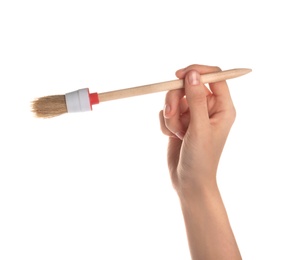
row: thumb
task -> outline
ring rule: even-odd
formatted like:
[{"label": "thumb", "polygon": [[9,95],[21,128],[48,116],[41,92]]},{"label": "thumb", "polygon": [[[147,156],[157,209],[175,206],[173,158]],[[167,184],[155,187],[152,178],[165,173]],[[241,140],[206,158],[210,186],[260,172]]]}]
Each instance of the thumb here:
[{"label": "thumb", "polygon": [[209,119],[206,93],[204,84],[200,81],[200,75],[196,70],[192,70],[187,73],[184,83],[185,87],[185,92],[190,111],[191,119],[191,123],[193,123],[195,127],[196,126],[202,126],[208,123]]}]

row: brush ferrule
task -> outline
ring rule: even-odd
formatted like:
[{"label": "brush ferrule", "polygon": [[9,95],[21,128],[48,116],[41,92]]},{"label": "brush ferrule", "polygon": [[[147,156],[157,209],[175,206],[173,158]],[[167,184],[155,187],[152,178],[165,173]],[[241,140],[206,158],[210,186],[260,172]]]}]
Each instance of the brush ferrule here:
[{"label": "brush ferrule", "polygon": [[85,89],[82,89],[68,93],[65,96],[66,104],[68,113],[76,112],[80,112],[91,111],[92,109],[91,103],[90,102],[89,91],[86,87]]}]

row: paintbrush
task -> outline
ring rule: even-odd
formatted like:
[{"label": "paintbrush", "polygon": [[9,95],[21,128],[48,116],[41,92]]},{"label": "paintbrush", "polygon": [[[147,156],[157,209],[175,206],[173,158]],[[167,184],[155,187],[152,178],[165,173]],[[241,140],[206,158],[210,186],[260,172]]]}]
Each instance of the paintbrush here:
[{"label": "paintbrush", "polygon": [[[113,91],[101,93],[89,93],[89,89],[86,88],[71,92],[64,95],[55,95],[38,98],[32,102],[32,112],[34,112],[37,117],[44,118],[51,118],[65,113],[91,111],[92,110],[92,106],[101,102],[124,98],[153,93],[183,88],[183,79],[179,80],[175,80],[152,84]],[[234,69],[211,73],[201,75],[201,82],[205,84],[208,83],[212,83],[234,78],[244,75],[252,71],[251,69],[239,68],[241,69]]]}]

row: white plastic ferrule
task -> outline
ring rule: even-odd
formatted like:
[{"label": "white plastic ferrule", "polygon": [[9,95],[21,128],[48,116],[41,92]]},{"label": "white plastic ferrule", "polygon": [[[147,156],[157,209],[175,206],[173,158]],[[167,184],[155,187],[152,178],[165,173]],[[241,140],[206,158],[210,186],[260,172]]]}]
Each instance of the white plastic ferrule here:
[{"label": "white plastic ferrule", "polygon": [[67,109],[68,113],[76,112],[80,112],[91,111],[92,109],[90,102],[89,92],[88,88],[84,88],[86,89],[82,89],[65,94],[65,97]]}]

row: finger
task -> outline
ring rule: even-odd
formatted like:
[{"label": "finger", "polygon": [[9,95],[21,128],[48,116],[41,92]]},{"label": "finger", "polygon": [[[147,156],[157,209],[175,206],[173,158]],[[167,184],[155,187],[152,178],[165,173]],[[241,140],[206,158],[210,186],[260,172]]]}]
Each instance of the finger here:
[{"label": "finger", "polygon": [[209,86],[214,96],[215,95],[217,97],[221,97],[225,99],[225,101],[223,102],[231,101],[231,97],[229,89],[227,84],[226,81],[219,81],[221,82],[210,83]]},{"label": "finger", "polygon": [[180,111],[181,115],[187,113],[189,110],[189,108],[187,100],[184,96],[180,101],[179,107],[180,105]]},{"label": "finger", "polygon": [[168,152],[167,157],[168,155],[168,164],[169,172],[170,172],[173,183],[177,183],[176,181],[177,175],[175,174],[178,166],[180,154],[180,150],[181,148],[182,142],[180,139],[176,138],[169,138],[168,148]]},{"label": "finger", "polygon": [[[198,71],[200,74],[204,74],[216,71],[218,70],[215,70],[219,68],[215,67],[214,67],[202,65],[198,65],[194,64],[196,65],[191,65],[183,69],[176,71],[176,76],[181,79],[184,79],[186,75],[189,71],[194,70]],[[205,86],[204,85],[204,89],[206,96],[207,96],[212,94],[210,90]]]},{"label": "finger", "polygon": [[217,109],[216,107],[217,113],[211,118],[219,118],[223,120],[224,121],[224,125],[231,126],[233,123],[235,119],[236,115],[236,111],[230,94],[228,86],[225,80],[220,82],[216,82],[216,83],[209,84],[215,98],[217,106]]},{"label": "finger", "polygon": [[176,138],[182,140],[185,134],[186,133],[182,130],[174,130],[179,128],[177,126],[176,128],[172,122],[175,119],[165,119],[163,115],[163,111],[160,111],[159,115],[160,125],[161,130],[163,134],[168,136],[172,138]]},{"label": "finger", "polygon": [[[209,86],[212,93],[214,95],[217,97],[221,97],[224,98],[224,104],[228,105],[232,105],[232,101],[228,86],[226,82],[227,81],[219,81],[221,82],[210,83]],[[210,66],[194,64],[187,67],[181,70],[177,71],[177,76],[182,78],[191,70],[197,70],[200,74],[204,74],[222,71],[219,67],[215,66]]]},{"label": "finger", "polygon": [[186,74],[185,80],[184,82],[185,88],[185,92],[190,111],[191,123],[192,125],[196,126],[200,126],[204,127],[205,125],[209,123],[209,119],[207,101],[207,97],[205,93],[204,86],[201,82],[200,79],[200,75],[197,70],[192,70]]},{"label": "finger", "polygon": [[164,118],[165,125],[166,127],[169,131],[180,139],[182,140],[185,134],[186,130],[184,127],[182,120],[180,118],[180,110],[178,107],[177,111],[178,112],[169,118]]},{"label": "finger", "polygon": [[185,78],[185,76],[189,71],[194,70],[198,71],[200,74],[204,74],[221,71],[222,70],[218,67],[214,66],[201,65],[197,64],[194,64],[182,69],[176,71],[176,76],[181,79]]},{"label": "finger", "polygon": [[180,90],[174,90],[167,92],[165,100],[164,112],[164,116],[165,118],[169,118],[175,115],[177,112],[179,105],[180,100],[184,97],[185,93],[183,89],[178,89]]},{"label": "finger", "polygon": [[185,69],[186,68],[182,68],[182,69],[177,70],[175,73],[176,76],[180,79],[184,78],[183,76],[182,78],[183,72]]},{"label": "finger", "polygon": [[182,139],[184,135],[185,131],[183,124],[183,123],[180,119],[181,112],[180,101],[184,97],[185,93],[183,88],[178,90],[173,90],[168,92],[165,99],[164,114],[163,114],[165,126],[171,133],[175,134],[178,138]]},{"label": "finger", "polygon": [[170,131],[168,131],[170,130],[166,127],[164,118],[163,114],[163,110],[162,109],[159,113],[159,115],[160,127],[163,134],[168,136],[171,137],[176,136]]}]

